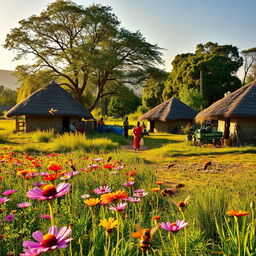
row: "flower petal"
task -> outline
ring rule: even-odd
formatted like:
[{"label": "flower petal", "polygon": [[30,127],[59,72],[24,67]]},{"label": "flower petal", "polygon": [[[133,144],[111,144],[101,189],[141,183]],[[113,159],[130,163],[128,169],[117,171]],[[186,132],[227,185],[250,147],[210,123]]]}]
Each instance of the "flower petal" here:
[{"label": "flower petal", "polygon": [[32,236],[34,239],[40,243],[41,242],[43,237],[43,233],[41,231],[37,231],[33,233]]},{"label": "flower petal", "polygon": [[41,244],[40,243],[28,240],[27,240],[23,242],[23,247],[34,248],[40,248],[41,246]]},{"label": "flower petal", "polygon": [[56,226],[52,226],[51,228],[50,226],[48,233],[51,234],[53,234],[56,238],[57,234],[57,227]]}]

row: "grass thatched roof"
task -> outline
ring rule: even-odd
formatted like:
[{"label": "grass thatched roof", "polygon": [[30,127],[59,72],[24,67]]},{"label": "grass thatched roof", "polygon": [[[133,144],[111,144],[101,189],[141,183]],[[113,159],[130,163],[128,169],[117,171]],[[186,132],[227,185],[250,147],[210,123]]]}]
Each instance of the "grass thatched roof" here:
[{"label": "grass thatched roof", "polygon": [[205,109],[196,116],[196,121],[201,123],[205,121],[205,120],[216,119],[239,118],[256,118],[256,80],[238,89],[232,93],[218,101],[214,103],[209,107]]},{"label": "grass thatched roof", "polygon": [[23,115],[38,116],[70,116],[83,117],[88,119],[93,118],[90,112],[85,108],[76,100],[65,90],[57,84],[55,82],[51,82],[50,84],[43,87],[38,90],[29,96],[21,102],[8,111],[6,115],[7,117]]},{"label": "grass thatched roof", "polygon": [[170,120],[191,120],[196,116],[197,112],[195,111],[187,105],[182,102],[176,98],[174,97],[173,97],[169,99],[158,105],[143,115],[139,117],[140,121],[145,119],[150,120],[159,120],[164,122]]}]

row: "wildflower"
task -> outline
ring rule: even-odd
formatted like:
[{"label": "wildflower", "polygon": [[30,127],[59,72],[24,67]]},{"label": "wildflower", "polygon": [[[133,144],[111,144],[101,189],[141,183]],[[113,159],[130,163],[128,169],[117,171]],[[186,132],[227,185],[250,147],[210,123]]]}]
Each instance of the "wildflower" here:
[{"label": "wildflower", "polygon": [[7,190],[3,192],[2,195],[9,196],[7,195],[12,195],[15,191],[16,190]]},{"label": "wildflower", "polygon": [[92,158],[92,161],[98,162],[102,160],[104,158]]},{"label": "wildflower", "polygon": [[114,168],[116,170],[120,170],[124,168],[124,166],[118,166]]},{"label": "wildflower", "polygon": [[62,170],[63,167],[60,165],[54,164],[56,163],[51,163],[48,168],[48,170],[54,171],[57,172],[61,170]]},{"label": "wildflower", "polygon": [[133,176],[137,173],[136,172],[135,170],[131,171],[130,171],[126,173],[126,175]]},{"label": "wildflower", "polygon": [[128,197],[125,199],[123,199],[132,203],[136,203],[141,201],[141,199],[140,198],[132,197]]},{"label": "wildflower", "polygon": [[144,192],[146,191],[143,189],[138,189],[133,192],[137,193]]},{"label": "wildflower", "polygon": [[71,241],[74,238],[70,238],[66,239],[72,232],[73,231],[69,228],[65,227],[60,228],[58,232],[56,226],[52,226],[51,228],[50,226],[48,233],[44,235],[41,231],[37,231],[32,234],[33,237],[37,242],[27,240],[23,242],[23,247],[26,247],[31,250],[36,249],[38,253],[42,253],[46,252],[50,250],[59,249],[67,247],[67,243]]},{"label": "wildflower", "polygon": [[84,194],[80,197],[83,199],[87,199],[90,198],[90,194]]},{"label": "wildflower", "polygon": [[113,175],[117,173],[117,171],[113,171],[109,172],[109,174]]},{"label": "wildflower", "polygon": [[40,187],[45,183],[41,182],[35,182],[34,181],[33,186]]},{"label": "wildflower", "polygon": [[104,194],[101,195],[101,200],[103,203],[110,202],[111,202],[118,199],[123,199],[128,197],[128,193],[124,190],[118,190],[118,191],[110,193]]},{"label": "wildflower", "polygon": [[156,187],[158,188],[154,188],[150,189],[152,192],[156,192],[160,191],[160,188]]},{"label": "wildflower", "polygon": [[10,222],[14,220],[15,216],[11,214],[9,216],[8,214],[5,218],[5,222],[6,221]]},{"label": "wildflower", "polygon": [[147,195],[149,193],[147,192],[134,192],[134,196],[137,197],[143,197]]},{"label": "wildflower", "polygon": [[32,199],[45,200],[50,200],[55,198],[60,197],[68,193],[70,188],[71,184],[67,183],[59,183],[55,188],[55,186],[51,184],[45,185],[41,189],[37,187],[35,187],[27,192],[27,196]]},{"label": "wildflower", "polygon": [[37,171],[34,169],[24,169],[26,170],[22,169],[19,169],[17,172],[17,174],[18,176],[23,175],[23,176],[34,173]]},{"label": "wildflower", "polygon": [[59,175],[60,174],[55,173],[57,174],[52,174],[44,175],[43,180],[48,181],[50,181],[58,179]]},{"label": "wildflower", "polygon": [[100,187],[93,190],[94,193],[99,194],[110,193],[111,192],[111,188],[107,186],[100,186]]},{"label": "wildflower", "polygon": [[73,177],[79,174],[79,172],[77,171],[73,171],[69,172],[65,172],[65,176],[66,175]]},{"label": "wildflower", "polygon": [[113,211],[121,211],[125,209],[127,204],[128,203],[118,203],[116,207],[112,205],[110,206],[109,207],[110,210]]},{"label": "wildflower", "polygon": [[154,220],[158,220],[162,217],[158,216],[153,216],[152,219]]},{"label": "wildflower", "polygon": [[105,218],[102,220],[101,221],[99,225],[104,227],[106,228],[106,232],[109,234],[111,234],[113,229],[114,228],[118,225],[118,221],[111,217],[107,219]]},{"label": "wildflower", "polygon": [[67,175],[66,174],[59,179],[61,180],[67,180],[71,178],[73,176]]},{"label": "wildflower", "polygon": [[186,207],[187,207],[187,203],[190,198],[190,196],[189,196],[183,201],[179,201],[181,202],[176,203],[176,205],[180,211],[180,212],[184,212]]},{"label": "wildflower", "polygon": [[97,205],[100,201],[98,198],[92,198],[84,200],[84,203],[87,204],[87,205],[92,207]]},{"label": "wildflower", "polygon": [[32,205],[30,204],[32,203],[26,202],[22,203],[20,203],[16,205],[20,208],[26,208]]},{"label": "wildflower", "polygon": [[1,198],[0,199],[0,204],[2,203],[6,203],[5,202],[9,201],[9,198],[5,197]]},{"label": "wildflower", "polygon": [[40,254],[40,250],[39,252],[37,248],[32,249],[28,248],[29,249],[24,249],[24,253],[21,253],[20,256],[36,256]]},{"label": "wildflower", "polygon": [[160,181],[155,182],[156,185],[161,185],[165,183],[161,181]]},{"label": "wildflower", "polygon": [[109,170],[114,168],[116,166],[112,164],[106,164],[103,166],[105,169],[109,169]]},{"label": "wildflower", "polygon": [[248,211],[238,210],[229,210],[228,212],[227,210],[227,215],[239,217],[245,216],[249,215],[249,212]]},{"label": "wildflower", "polygon": [[93,164],[89,164],[91,165],[86,166],[91,169],[95,169],[99,168],[99,165]]},{"label": "wildflower", "polygon": [[41,214],[40,217],[44,219],[51,219],[51,215],[45,214]]},{"label": "wildflower", "polygon": [[162,229],[164,229],[168,231],[174,232],[174,233],[179,231],[180,230],[184,228],[189,224],[183,220],[178,220],[174,223],[166,222],[167,223],[162,222],[160,225]]},{"label": "wildflower", "polygon": [[128,182],[121,184],[124,186],[131,186],[136,182],[132,181],[128,181]]}]

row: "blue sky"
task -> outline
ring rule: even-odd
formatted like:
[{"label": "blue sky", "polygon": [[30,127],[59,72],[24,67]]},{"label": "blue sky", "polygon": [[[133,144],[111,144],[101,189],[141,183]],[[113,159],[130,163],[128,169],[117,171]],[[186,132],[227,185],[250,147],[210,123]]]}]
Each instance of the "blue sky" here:
[{"label": "blue sky", "polygon": [[[89,5],[93,3],[99,3],[103,5],[110,5],[120,21],[122,26],[132,31],[140,30],[149,43],[157,44],[163,48],[163,57],[165,61],[164,67],[166,71],[171,71],[171,62],[178,53],[194,52],[195,48],[198,43],[204,43],[211,41],[221,44],[231,44],[238,47],[239,51],[253,47],[256,47],[255,18],[256,0],[93,0],[75,0],[74,2],[84,5]],[[39,14],[42,10],[46,8],[47,4],[53,2],[49,0],[0,0],[0,69],[6,69],[13,70],[18,63],[11,60],[15,57],[15,53],[8,51],[2,47],[7,33],[13,28],[18,26],[18,21],[34,14]]]}]

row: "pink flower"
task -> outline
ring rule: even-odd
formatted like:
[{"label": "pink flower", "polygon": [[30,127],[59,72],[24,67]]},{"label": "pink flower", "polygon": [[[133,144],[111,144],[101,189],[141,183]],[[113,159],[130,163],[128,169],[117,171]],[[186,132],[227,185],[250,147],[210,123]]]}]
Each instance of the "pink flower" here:
[{"label": "pink flower", "polygon": [[6,203],[5,202],[9,201],[9,198],[5,197],[1,198],[0,199],[0,204],[2,203]]},{"label": "pink flower", "polygon": [[141,201],[141,199],[139,198],[133,197],[129,197],[123,200],[128,201],[132,203],[136,203]]},{"label": "pink flower", "polygon": [[124,166],[118,166],[114,168],[116,170],[120,170],[124,168]]},{"label": "pink flower", "polygon": [[100,187],[93,190],[94,193],[99,194],[110,193],[111,192],[111,188],[107,186],[100,186]]},{"label": "pink flower", "polygon": [[22,203],[20,203],[16,205],[20,208],[26,208],[32,205],[30,204],[32,203],[26,202]]},{"label": "pink flower", "polygon": [[3,192],[2,195],[9,196],[7,195],[12,195],[15,191],[16,190],[7,190]]},{"label": "pink flower", "polygon": [[93,164],[89,164],[91,165],[86,166],[91,169],[95,169],[99,168],[99,165]]},{"label": "pink flower", "polygon": [[149,193],[147,192],[134,192],[134,196],[137,197],[143,197],[147,195]]},{"label": "pink flower", "polygon": [[125,209],[127,204],[128,203],[118,203],[116,207],[112,205],[110,206],[109,207],[110,210],[113,211],[121,211]]},{"label": "pink flower", "polygon": [[133,192],[138,193],[145,192],[145,190],[143,189],[138,189]]},{"label": "pink flower", "polygon": [[32,234],[33,238],[37,241],[36,242],[27,240],[23,242],[23,247],[26,247],[31,250],[36,249],[38,253],[43,253],[48,251],[49,250],[59,249],[68,247],[67,246],[67,242],[70,242],[73,238],[66,239],[72,232],[71,228],[63,227],[59,229],[61,230],[57,231],[57,226],[52,226],[51,228],[50,226],[48,233],[44,235],[41,231],[37,231]]},{"label": "pink flower", "polygon": [[35,182],[34,181],[33,186],[40,187],[45,183],[41,182]]},{"label": "pink flower", "polygon": [[178,220],[174,223],[166,222],[167,223],[162,222],[160,225],[162,229],[164,229],[168,231],[174,232],[178,232],[180,230],[184,228],[189,224],[183,220]]},{"label": "pink flower", "polygon": [[98,162],[102,160],[104,158],[92,158],[92,161]]},{"label": "pink flower", "polygon": [[14,220],[15,216],[13,215],[8,215],[4,218],[6,219],[4,220],[9,222]]},{"label": "pink flower", "polygon": [[67,183],[60,183],[55,187],[54,185],[50,184],[43,186],[42,189],[37,187],[35,187],[27,192],[27,196],[32,199],[45,200],[50,200],[55,198],[60,197],[68,193],[70,189],[71,184]]},{"label": "pink flower", "polygon": [[128,181],[128,182],[121,184],[124,186],[131,186],[136,182],[132,181]]},{"label": "pink flower", "polygon": [[40,250],[39,252],[38,249],[34,248],[35,249],[24,249],[24,253],[21,253],[20,256],[36,256],[40,254]]},{"label": "pink flower", "polygon": [[44,219],[51,219],[51,215],[45,214],[41,214],[40,217]]}]

